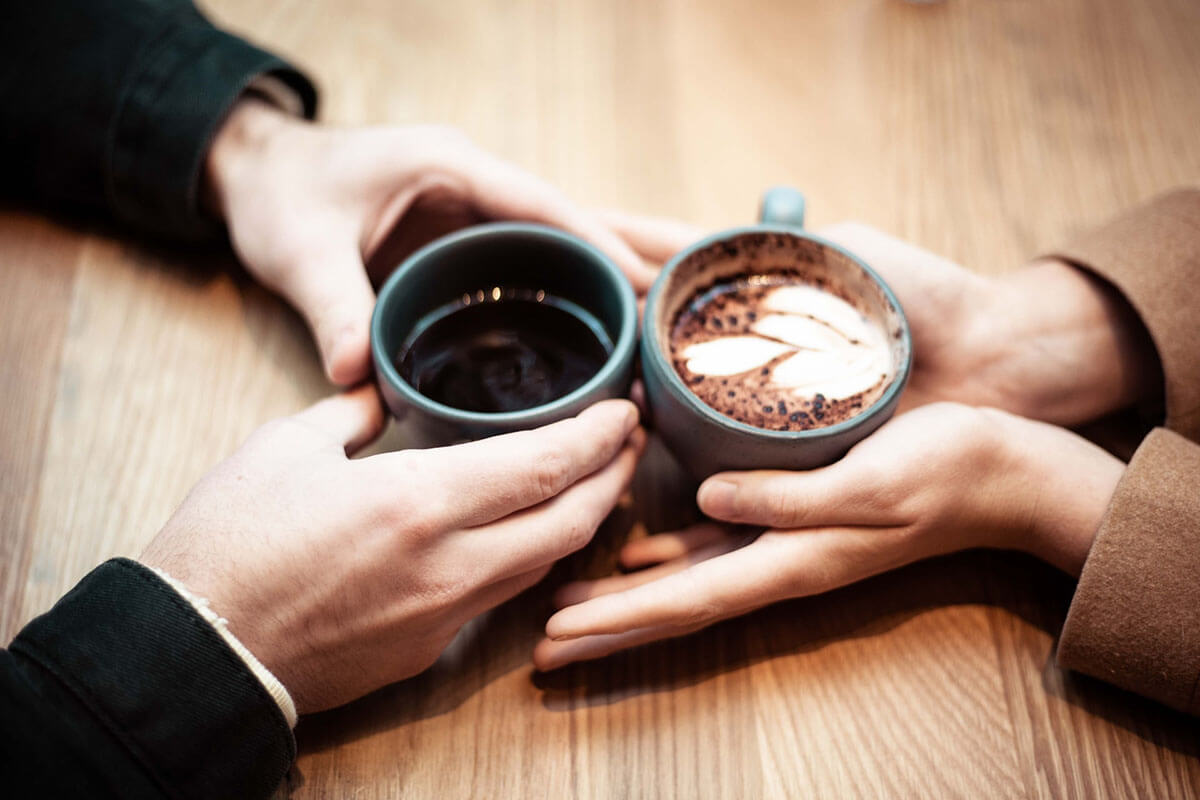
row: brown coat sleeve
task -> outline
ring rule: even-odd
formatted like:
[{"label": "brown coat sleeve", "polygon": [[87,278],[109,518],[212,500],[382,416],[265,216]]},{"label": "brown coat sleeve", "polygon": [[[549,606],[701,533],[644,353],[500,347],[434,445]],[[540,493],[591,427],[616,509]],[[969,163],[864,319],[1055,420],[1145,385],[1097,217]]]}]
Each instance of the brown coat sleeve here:
[{"label": "brown coat sleeve", "polygon": [[1193,714],[1200,714],[1200,443],[1200,282],[1200,189],[1185,189],[1159,197],[1054,255],[1104,277],[1125,296],[1147,327],[1163,364],[1166,429],[1156,429],[1142,442],[1121,479],[1087,559],[1058,646],[1058,664],[1104,679]]},{"label": "brown coat sleeve", "polygon": [[1089,554],[1060,639],[1057,658],[1060,666],[1085,672],[1193,714],[1200,714],[1197,680],[1200,676],[1200,446],[1173,432],[1158,427],[1141,444],[1120,481]]}]

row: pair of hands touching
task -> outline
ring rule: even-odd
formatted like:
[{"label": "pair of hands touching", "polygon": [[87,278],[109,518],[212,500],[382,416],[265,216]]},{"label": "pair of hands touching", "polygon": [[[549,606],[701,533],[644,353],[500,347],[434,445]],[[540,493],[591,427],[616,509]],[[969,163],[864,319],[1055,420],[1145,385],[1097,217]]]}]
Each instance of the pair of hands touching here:
[{"label": "pair of hands touching", "polygon": [[[1066,265],[1049,262],[991,280],[861,225],[841,225],[821,232],[874,265],[897,293],[911,320],[916,357],[903,412],[832,466],[804,473],[757,472],[715,475],[699,487],[698,504],[713,522],[628,543],[620,560],[637,572],[564,586],[533,661],[542,670],[683,633],[785,598],[817,593],[929,556],[972,547],[1021,548],[1077,574],[1124,465],[1104,451],[1054,424],[1075,424],[1144,398],[1156,384],[1154,349],[1133,313],[1104,284]],[[265,426],[197,486],[142,556],[212,602],[244,644],[287,685],[301,714],[331,707],[428,668],[465,622],[541,580],[553,562],[585,545],[628,485],[645,441],[633,404],[610,400],[555,425],[458,446],[347,458],[380,431],[384,416],[372,387],[362,387]],[[335,383],[352,384],[369,373],[368,326],[374,298],[365,264],[378,253],[395,255],[455,226],[493,217],[539,221],[572,231],[609,253],[640,292],[653,280],[656,265],[699,237],[696,230],[678,223],[583,211],[539,180],[478,150],[458,134],[439,128],[330,129],[298,122],[256,101],[243,101],[217,136],[208,161],[208,203],[227,223],[234,247],[250,273],[298,307],[313,331],[327,374]]]}]

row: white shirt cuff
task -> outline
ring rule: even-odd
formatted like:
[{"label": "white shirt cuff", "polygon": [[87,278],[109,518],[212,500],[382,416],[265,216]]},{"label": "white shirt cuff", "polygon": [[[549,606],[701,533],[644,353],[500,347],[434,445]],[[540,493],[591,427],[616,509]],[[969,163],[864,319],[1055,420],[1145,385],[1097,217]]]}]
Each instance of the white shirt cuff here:
[{"label": "white shirt cuff", "polygon": [[270,74],[260,74],[253,79],[247,87],[248,91],[254,92],[285,112],[294,116],[304,117],[304,106],[303,101],[299,94],[284,81]]},{"label": "white shirt cuff", "polygon": [[293,700],[284,686],[228,629],[228,622],[209,607],[209,601],[192,593],[182,584],[164,572],[153,567],[148,567],[153,571],[179,594],[188,601],[205,620],[210,623],[229,646],[243,661],[278,705],[290,727],[295,728],[298,718]]}]

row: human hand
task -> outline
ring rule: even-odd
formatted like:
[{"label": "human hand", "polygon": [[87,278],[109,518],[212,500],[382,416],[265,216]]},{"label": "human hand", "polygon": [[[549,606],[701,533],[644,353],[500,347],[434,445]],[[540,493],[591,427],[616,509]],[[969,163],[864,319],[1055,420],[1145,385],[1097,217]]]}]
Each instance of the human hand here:
[{"label": "human hand", "polygon": [[377,434],[384,416],[373,388],[363,387],[261,427],[237,452],[202,479],[143,554],[142,561],[173,576],[229,621],[229,629],[287,688],[301,714],[339,705],[381,686],[415,674],[431,665],[465,622],[536,583],[558,559],[585,545],[628,485],[645,438],[628,401],[602,401],[576,417],[538,429],[446,448],[392,452],[350,461],[345,455]]},{"label": "human hand", "polygon": [[913,368],[901,409],[941,400],[1001,408],[1027,417],[1063,425],[1077,425],[1154,396],[1163,387],[1157,353],[1139,318],[1115,289],[1096,276],[1057,260],[1040,261],[993,279],[975,274],[952,262],[857,222],[825,227],[818,233],[864,258],[894,289],[909,319],[914,345]]},{"label": "human hand", "polygon": [[701,510],[714,519],[755,528],[727,529],[712,522],[631,542],[621,550],[622,564],[643,571],[563,586],[556,597],[560,610],[545,624],[547,637],[535,647],[534,664],[543,671],[659,639],[677,636],[784,599],[821,593],[921,559],[968,548],[1008,548],[1029,552],[1073,574],[1078,574],[1124,467],[1121,461],[1070,431],[999,411],[938,402],[898,416],[831,466],[805,472],[764,471],[716,474],[702,484],[697,495]]},{"label": "human hand", "polygon": [[340,386],[355,383],[370,374],[369,323],[375,297],[364,263],[376,256],[389,269],[414,248],[455,228],[489,219],[527,220],[559,227],[586,239],[610,255],[640,292],[645,292],[657,273],[635,251],[665,253],[678,238],[670,224],[619,217],[639,238],[632,247],[596,214],[580,209],[547,183],[479,149],[454,129],[425,125],[351,128],[316,125],[292,117],[257,99],[240,100],[214,139],[206,165],[207,203],[227,224],[232,244],[243,264],[261,283],[284,296],[305,318],[314,335],[328,377]]}]

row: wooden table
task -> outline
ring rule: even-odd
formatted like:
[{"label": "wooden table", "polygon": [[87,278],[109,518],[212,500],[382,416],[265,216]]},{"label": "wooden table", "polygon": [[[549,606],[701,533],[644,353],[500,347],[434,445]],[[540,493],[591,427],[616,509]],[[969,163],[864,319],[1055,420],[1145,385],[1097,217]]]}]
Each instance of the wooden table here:
[{"label": "wooden table", "polygon": [[[1006,270],[1082,227],[1177,183],[1200,180],[1200,7],[1194,0],[949,2],[929,5],[887,0],[784,2],[504,2],[357,0],[213,0],[213,16],[305,64],[324,86],[323,116],[338,122],[448,121],[462,127],[482,145],[549,178],[584,202],[679,217],[711,227],[748,221],[764,186],[787,181],[807,191],[813,224],[858,218],[990,273]],[[532,675],[528,654],[547,613],[548,585],[540,586],[472,627],[430,672],[346,707],[300,723],[300,756],[289,783],[295,797],[619,797],[901,796],[1196,797],[1200,783],[1200,728],[1195,721],[1101,683],[1058,671],[1052,652],[1073,588],[1068,579],[1027,558],[978,552],[921,564],[825,596],[787,603],[690,637],[544,676]],[[329,392],[302,324],[281,302],[237,275],[228,256],[158,250],[112,234],[9,209],[0,216],[0,624],[4,640],[107,556],[138,553],[193,483],[259,424]],[[592,549],[561,566],[553,578],[605,572],[620,538],[665,527],[690,513],[685,486],[658,451],[638,480],[636,509],[620,511]]]}]

